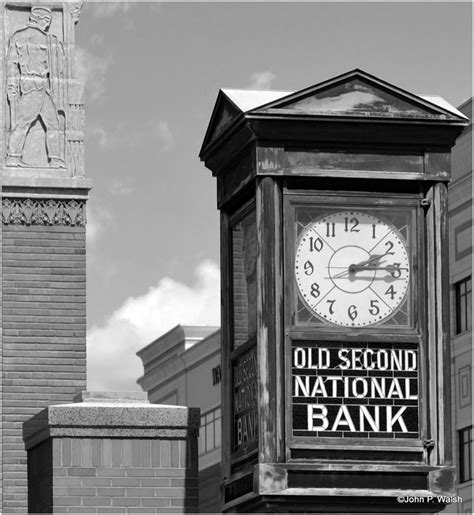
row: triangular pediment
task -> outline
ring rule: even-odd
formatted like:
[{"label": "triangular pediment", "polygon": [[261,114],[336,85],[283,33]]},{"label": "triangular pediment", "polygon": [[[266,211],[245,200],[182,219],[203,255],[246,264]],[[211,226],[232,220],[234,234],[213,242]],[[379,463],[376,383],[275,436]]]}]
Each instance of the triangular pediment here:
[{"label": "triangular pediment", "polygon": [[206,144],[214,140],[225,131],[242,112],[228,99],[228,97],[221,92],[219,95],[211,120],[208,131],[205,138],[205,142]]},{"label": "triangular pediment", "polygon": [[445,120],[449,119],[458,120],[462,118],[453,111],[442,107],[431,101],[426,100],[421,96],[412,94],[359,70],[356,70],[309,88],[296,92],[276,101],[257,108],[252,113],[303,115],[400,118],[424,118]]},{"label": "triangular pediment", "polygon": [[[468,122],[468,118],[461,112],[438,95],[420,95],[411,93],[361,70],[357,69],[296,92],[264,90],[224,89],[219,92],[200,152],[201,159],[205,160],[212,152],[244,127],[249,132],[241,141],[257,136],[261,139],[266,130],[265,138],[283,137],[283,133],[289,141],[296,137],[296,127],[301,135],[305,131],[303,127],[306,122],[312,131],[316,126],[312,125],[314,121],[329,122],[326,126],[335,131],[339,121],[350,119],[351,123],[372,121],[384,128],[398,124],[427,122],[431,125],[464,127]],[[270,129],[273,121],[278,122]]]},{"label": "triangular pediment", "polygon": [[206,134],[203,142],[202,149],[211,144],[223,134],[241,117],[246,113],[258,107],[269,103],[286,96],[292,92],[285,91],[261,90],[241,89],[222,89],[219,93],[216,102]]}]

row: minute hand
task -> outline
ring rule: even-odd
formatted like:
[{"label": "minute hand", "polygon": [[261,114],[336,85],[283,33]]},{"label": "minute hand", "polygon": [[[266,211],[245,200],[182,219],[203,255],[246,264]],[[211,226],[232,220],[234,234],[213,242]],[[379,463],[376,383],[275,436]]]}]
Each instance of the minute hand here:
[{"label": "minute hand", "polygon": [[366,266],[354,265],[353,271],[375,270],[387,270],[391,271],[400,270],[408,270],[408,268],[399,267],[393,266],[380,267],[376,266]]}]

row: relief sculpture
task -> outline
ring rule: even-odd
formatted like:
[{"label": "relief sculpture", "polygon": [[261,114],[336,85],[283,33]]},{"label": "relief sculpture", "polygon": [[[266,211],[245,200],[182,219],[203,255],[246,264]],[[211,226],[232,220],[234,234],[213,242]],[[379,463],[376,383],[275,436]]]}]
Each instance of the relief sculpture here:
[{"label": "relief sculpture", "polygon": [[[18,167],[46,166],[52,168],[65,168],[65,126],[66,100],[64,79],[66,75],[64,46],[57,36],[49,32],[52,20],[52,10],[42,6],[33,6],[31,10],[27,26],[14,32],[10,38],[7,56],[7,95],[10,111],[10,133],[7,146],[7,166]],[[34,126],[42,127],[44,147],[46,151],[47,163],[26,162],[25,155],[28,138]]]}]

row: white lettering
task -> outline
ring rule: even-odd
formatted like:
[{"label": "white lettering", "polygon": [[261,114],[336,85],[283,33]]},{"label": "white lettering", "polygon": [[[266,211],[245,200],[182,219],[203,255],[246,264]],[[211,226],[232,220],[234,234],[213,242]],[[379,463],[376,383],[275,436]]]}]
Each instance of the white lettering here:
[{"label": "white lettering", "polygon": [[294,349],[294,366],[297,368],[304,368],[306,365],[306,353],[305,353],[303,348],[299,347],[298,347]]},{"label": "white lettering", "polygon": [[418,399],[418,395],[416,394],[411,394],[410,381],[409,377],[404,379],[405,383],[405,391],[407,395],[406,398],[409,399],[414,400]]},{"label": "white lettering", "polygon": [[311,394],[312,397],[316,397],[318,394],[323,396],[324,397],[328,397],[328,395],[324,384],[323,377],[319,376],[318,376],[313,387]]},{"label": "white lettering", "polygon": [[[362,398],[367,396],[368,390],[368,385],[366,379],[361,377],[357,377],[353,379],[352,384],[352,392],[354,397],[358,398]],[[362,391],[358,391],[357,387],[358,383],[362,385]]]},{"label": "white lettering", "polygon": [[392,406],[386,406],[387,412],[387,432],[392,432],[394,424],[398,421],[400,427],[403,432],[409,432],[402,417],[402,415],[406,409],[405,406],[400,408],[396,414],[392,417]]},{"label": "white lettering", "polygon": [[[356,430],[353,422],[349,412],[347,406],[341,405],[337,414],[333,425],[331,430],[334,431],[338,430],[339,426],[340,425],[344,426],[348,426],[350,431],[355,432]],[[344,415],[344,419],[342,418]]]},{"label": "white lettering", "polygon": [[[369,370],[374,368],[373,355],[373,350],[369,349],[368,349],[364,352],[363,357],[363,361],[364,369]],[[370,365],[369,362],[369,354],[371,359]]]},{"label": "white lettering", "polygon": [[417,355],[416,351],[410,350],[406,350],[405,353],[405,360],[406,358],[405,366],[405,370],[408,371],[416,371],[417,369]]},{"label": "white lettering", "polygon": [[349,351],[349,349],[348,349],[343,348],[339,349],[338,354],[339,359],[343,362],[338,365],[338,368],[345,370],[350,368],[350,359],[346,356]]},{"label": "white lettering", "polygon": [[[392,398],[396,394],[399,398],[403,398],[404,396],[400,386],[399,381],[397,378],[393,378],[392,382],[389,389],[387,396],[387,398]],[[408,392],[406,392],[407,394],[408,396]]]},{"label": "white lettering", "polygon": [[[406,406],[369,406],[361,405],[352,407],[353,412],[349,412],[349,407],[346,405],[342,405],[337,408],[337,412],[329,417],[329,413],[328,406],[320,404],[307,404],[307,429],[310,431],[337,431],[354,432],[358,431],[363,432],[384,432],[391,433],[395,431],[400,431],[407,433],[408,429],[403,418],[403,415],[407,408]],[[241,425],[237,424],[238,436],[241,429],[244,435],[242,438],[245,442],[245,422]],[[383,419],[381,413],[385,414]],[[334,417],[334,421],[329,419]]]},{"label": "white lettering", "polygon": [[373,431],[380,432],[380,416],[379,418],[380,410],[380,406],[373,406],[374,412],[374,416],[373,418],[366,406],[360,406],[360,431],[365,431],[365,420],[367,420]]},{"label": "white lettering", "polygon": [[[307,422],[308,430],[313,431],[326,430],[329,424],[327,417],[328,411],[325,405],[313,404],[308,404],[307,409]],[[314,422],[316,420],[320,421],[320,425],[315,425]],[[320,411],[320,413],[313,413],[316,409]]]},{"label": "white lettering", "polygon": [[[301,396],[306,397],[310,397],[309,386],[309,376],[302,376],[296,375],[294,376],[295,382],[295,396],[297,397]],[[303,377],[305,382],[303,384]]]},{"label": "white lettering", "polygon": [[386,383],[386,379],[384,378],[371,378],[371,397],[376,398],[378,393],[381,399],[382,398],[386,398],[386,386],[385,388]]},{"label": "white lettering", "polygon": [[352,349],[351,355],[352,359],[352,368],[355,370],[362,370],[361,356],[363,351],[363,349]]},{"label": "white lettering", "polygon": [[[378,370],[387,370],[388,366],[388,356],[386,351],[384,350],[379,350],[377,353],[377,364]],[[382,356],[383,358],[383,364],[382,361]]]}]

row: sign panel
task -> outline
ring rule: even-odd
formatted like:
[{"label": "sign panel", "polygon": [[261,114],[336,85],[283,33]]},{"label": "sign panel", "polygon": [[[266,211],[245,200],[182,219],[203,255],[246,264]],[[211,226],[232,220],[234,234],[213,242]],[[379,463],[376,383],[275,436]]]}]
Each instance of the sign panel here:
[{"label": "sign panel", "polygon": [[258,437],[257,382],[257,362],[256,345],[251,348],[237,357],[233,364],[233,452],[241,451],[246,452],[252,450],[256,446]]},{"label": "sign panel", "polygon": [[417,346],[410,344],[387,344],[328,342],[320,343],[292,342],[292,397],[293,437],[390,438],[419,438],[419,363]]}]

